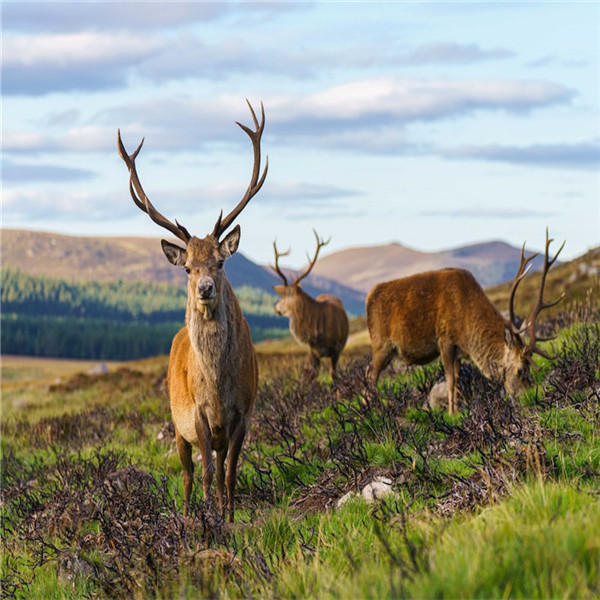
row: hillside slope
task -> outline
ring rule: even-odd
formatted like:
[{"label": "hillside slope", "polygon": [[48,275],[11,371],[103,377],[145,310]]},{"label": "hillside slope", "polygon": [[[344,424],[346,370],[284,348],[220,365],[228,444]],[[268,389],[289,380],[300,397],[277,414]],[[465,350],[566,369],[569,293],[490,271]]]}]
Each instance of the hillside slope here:
[{"label": "hillside slope", "polygon": [[[321,257],[314,269],[314,274],[345,282],[349,285],[366,293],[377,283],[403,277],[420,272],[447,267],[458,267],[467,269],[473,273],[483,287],[494,285],[513,278],[519,263],[520,249],[500,241],[492,241],[439,252],[420,252],[395,243],[379,246],[352,248]],[[541,259],[534,260],[534,269],[541,267]]]},{"label": "hillside slope", "polygon": [[[187,280],[183,269],[173,268],[164,257],[158,238],[130,237],[82,237],[24,230],[1,229],[2,266],[18,269],[29,274],[84,281],[110,281],[117,280],[156,283],[164,282],[183,286]],[[234,288],[244,286],[255,287],[272,294],[272,286],[280,281],[269,268],[256,264],[238,252],[226,262],[226,272]],[[322,276],[316,277],[310,276],[306,282],[305,289],[309,294],[332,293],[340,297],[349,312],[357,314],[364,312],[364,293]]]},{"label": "hillside slope", "polygon": [[[563,301],[543,313],[544,317],[564,310],[570,305],[574,305],[583,301],[589,296],[597,296],[600,292],[600,246],[570,261],[553,266],[548,274],[545,286],[544,297],[545,302],[554,300],[564,293]],[[527,276],[519,285],[515,300],[515,309],[518,314],[524,316],[528,314],[536,301],[540,283],[540,273],[534,273]],[[504,283],[489,287],[485,290],[487,295],[500,310],[507,310],[508,306],[512,282],[508,281]],[[558,250],[551,245],[551,252]]]}]

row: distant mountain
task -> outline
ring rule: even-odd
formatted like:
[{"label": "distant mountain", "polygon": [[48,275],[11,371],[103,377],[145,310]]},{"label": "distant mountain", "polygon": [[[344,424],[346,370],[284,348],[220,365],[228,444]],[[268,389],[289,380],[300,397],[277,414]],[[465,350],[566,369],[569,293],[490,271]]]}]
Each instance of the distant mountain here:
[{"label": "distant mountain", "polygon": [[[377,246],[350,248],[321,257],[313,269],[314,274],[328,278],[343,281],[348,285],[366,293],[377,283],[407,276],[419,272],[448,267],[458,267],[467,269],[473,273],[481,285],[485,287],[503,282],[513,278],[519,265],[520,249],[500,241],[492,241],[439,252],[423,252],[408,248],[397,243]],[[533,261],[533,269],[541,268],[543,258],[539,257]]]},{"label": "distant mountain", "polygon": [[[161,250],[159,238],[127,237],[82,237],[24,230],[1,229],[2,265],[18,269],[32,275],[42,275],[82,281],[102,281],[121,280],[126,281],[165,282],[184,286],[187,279],[184,271],[169,264]],[[273,294],[272,286],[280,281],[270,268],[256,264],[239,252],[227,260],[225,269],[233,288],[244,286],[255,287]],[[333,293],[342,299],[347,310],[354,315],[364,313],[364,293],[322,276],[311,276],[307,278],[304,288],[309,294]]]},{"label": "distant mountain", "polygon": [[[340,297],[349,312],[356,315],[363,314],[365,296],[375,284],[419,272],[446,267],[460,267],[470,270],[484,288],[513,279],[519,263],[520,249],[500,241],[491,241],[438,252],[425,252],[412,249],[397,243],[375,246],[351,248],[320,257],[311,274],[303,283],[304,289],[313,296],[323,293],[331,293]],[[1,243],[3,265],[19,269],[33,275],[43,275],[76,280],[166,282],[184,286],[185,273],[169,264],[163,255],[158,238],[126,237],[80,237],[23,230],[3,229]],[[245,286],[254,287],[272,293],[272,286],[280,281],[269,267],[256,264],[239,252],[226,261],[226,272],[234,288]],[[533,260],[534,270],[541,267],[542,257]]]}]

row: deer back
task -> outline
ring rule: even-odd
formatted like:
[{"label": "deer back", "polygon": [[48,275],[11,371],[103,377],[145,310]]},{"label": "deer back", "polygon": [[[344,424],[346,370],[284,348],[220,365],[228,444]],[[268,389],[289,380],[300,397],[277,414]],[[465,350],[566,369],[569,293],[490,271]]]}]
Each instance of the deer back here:
[{"label": "deer back", "polygon": [[392,340],[402,354],[416,357],[423,355],[421,361],[430,360],[437,355],[437,346],[439,338],[446,338],[469,355],[488,354],[492,345],[494,353],[499,350],[498,344],[503,345],[505,321],[487,297],[471,273],[465,270],[453,268],[427,272],[379,284],[367,296],[367,323],[372,340]]},{"label": "deer back", "polygon": [[342,300],[334,295],[328,294],[321,294],[315,299],[321,310],[321,314],[320,318],[324,321],[323,328],[326,333],[328,339],[328,343],[341,349],[344,347],[348,337],[349,325],[348,318]]},{"label": "deer back", "polygon": [[288,286],[284,293],[285,295],[282,303],[284,306],[283,313],[290,318],[290,329],[295,338],[302,343],[306,343],[312,346],[317,345],[321,347],[343,348],[347,337],[348,327],[347,317],[341,301],[334,296],[324,294],[314,299],[310,296],[298,285]]}]

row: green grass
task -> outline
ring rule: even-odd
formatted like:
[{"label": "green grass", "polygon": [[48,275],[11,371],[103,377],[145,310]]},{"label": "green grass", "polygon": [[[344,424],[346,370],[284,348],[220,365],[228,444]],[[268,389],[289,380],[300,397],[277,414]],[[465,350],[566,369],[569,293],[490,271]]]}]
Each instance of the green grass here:
[{"label": "green grass", "polygon": [[[346,395],[337,392],[326,374],[311,383],[292,360],[269,357],[271,367],[262,370],[260,392],[252,426],[239,467],[236,524],[228,529],[214,523],[201,504],[197,514],[209,519],[180,521],[195,537],[174,541],[164,557],[157,549],[167,538],[135,537],[132,562],[114,565],[110,545],[85,544],[86,536],[115,536],[133,523],[115,521],[111,512],[121,496],[106,500],[103,476],[87,499],[101,507],[92,519],[77,522],[77,512],[87,505],[62,501],[61,492],[77,486],[55,470],[63,460],[93,479],[108,451],[118,455],[117,472],[133,466],[166,487],[166,502],[139,517],[142,522],[181,519],[183,487],[179,460],[172,437],[157,437],[170,417],[163,381],[165,359],[93,379],[63,379],[59,389],[20,380],[4,389],[2,424],[2,573],[4,589],[17,581],[16,597],[82,598],[91,596],[256,598],[592,598],[600,594],[600,428],[597,405],[589,388],[574,389],[567,398],[552,399],[548,385],[552,365],[544,364],[536,376],[537,386],[526,391],[514,407],[515,421],[502,421],[512,415],[501,411],[489,423],[479,413],[466,411],[454,416],[421,410],[422,394],[440,373],[437,365],[386,376],[374,397],[360,387],[359,369],[343,373],[353,382]],[[59,544],[58,553],[39,564],[39,540],[27,538],[27,528],[52,502],[65,502],[46,541]],[[394,491],[383,503],[369,505],[357,496],[336,510],[337,498],[367,483],[377,473],[392,478]],[[563,330],[557,348],[565,341],[573,360],[584,360],[578,336],[581,325]],[[148,491],[138,490],[128,499],[133,520],[136,497]],[[197,466],[194,499],[202,497]]]},{"label": "green grass", "polygon": [[[549,482],[533,480],[511,490],[511,497],[500,503],[449,521],[422,511],[410,516],[405,523],[396,516],[381,514],[359,499],[349,502],[339,511],[310,516],[298,521],[290,518],[287,511],[275,511],[261,527],[242,530],[238,542],[263,554],[273,575],[269,583],[249,588],[251,595],[267,598],[317,597],[322,598],[358,597],[379,598],[405,597],[426,598],[513,597],[517,598],[552,597],[585,598],[597,594],[600,575],[600,506],[598,497],[572,487],[566,482]],[[249,572],[243,570],[237,576],[257,581]],[[224,597],[236,597],[236,588],[231,588]],[[297,543],[299,539],[307,541],[304,546]]]}]

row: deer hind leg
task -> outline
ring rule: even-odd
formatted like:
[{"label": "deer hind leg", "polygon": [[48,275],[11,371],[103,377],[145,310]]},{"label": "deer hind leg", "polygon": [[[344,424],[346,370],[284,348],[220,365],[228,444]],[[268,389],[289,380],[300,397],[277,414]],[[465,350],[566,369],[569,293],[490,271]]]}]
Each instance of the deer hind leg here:
[{"label": "deer hind leg", "polygon": [[218,451],[217,450],[216,471],[217,495],[221,516],[224,517],[225,513],[224,493],[225,483],[224,463],[228,452],[227,447]]},{"label": "deer hind leg", "polygon": [[237,466],[239,456],[246,433],[244,421],[241,419],[229,442],[228,451],[228,457],[226,472],[227,503],[228,513],[228,518],[230,522],[234,522],[234,496],[236,484]]},{"label": "deer hind leg", "polygon": [[183,469],[184,495],[184,507],[183,509],[184,515],[187,515],[193,479],[194,465],[192,459],[192,445],[179,434],[177,428],[175,428],[177,449]]},{"label": "deer hind leg", "polygon": [[447,344],[440,344],[439,348],[446,381],[448,390],[448,414],[457,414],[456,397],[456,387],[458,371],[457,367],[458,363],[456,347],[449,343]]},{"label": "deer hind leg", "polygon": [[339,353],[335,352],[331,355],[330,359],[331,363],[330,369],[330,373],[332,380],[334,379],[338,360],[339,358]]},{"label": "deer hind leg", "polygon": [[370,376],[372,383],[376,386],[381,372],[391,361],[396,351],[393,345],[389,342],[373,348],[372,365]]},{"label": "deer hind leg", "polygon": [[319,355],[317,351],[311,348],[309,356],[309,364],[310,374],[313,379],[318,375],[320,364],[320,359]]}]

